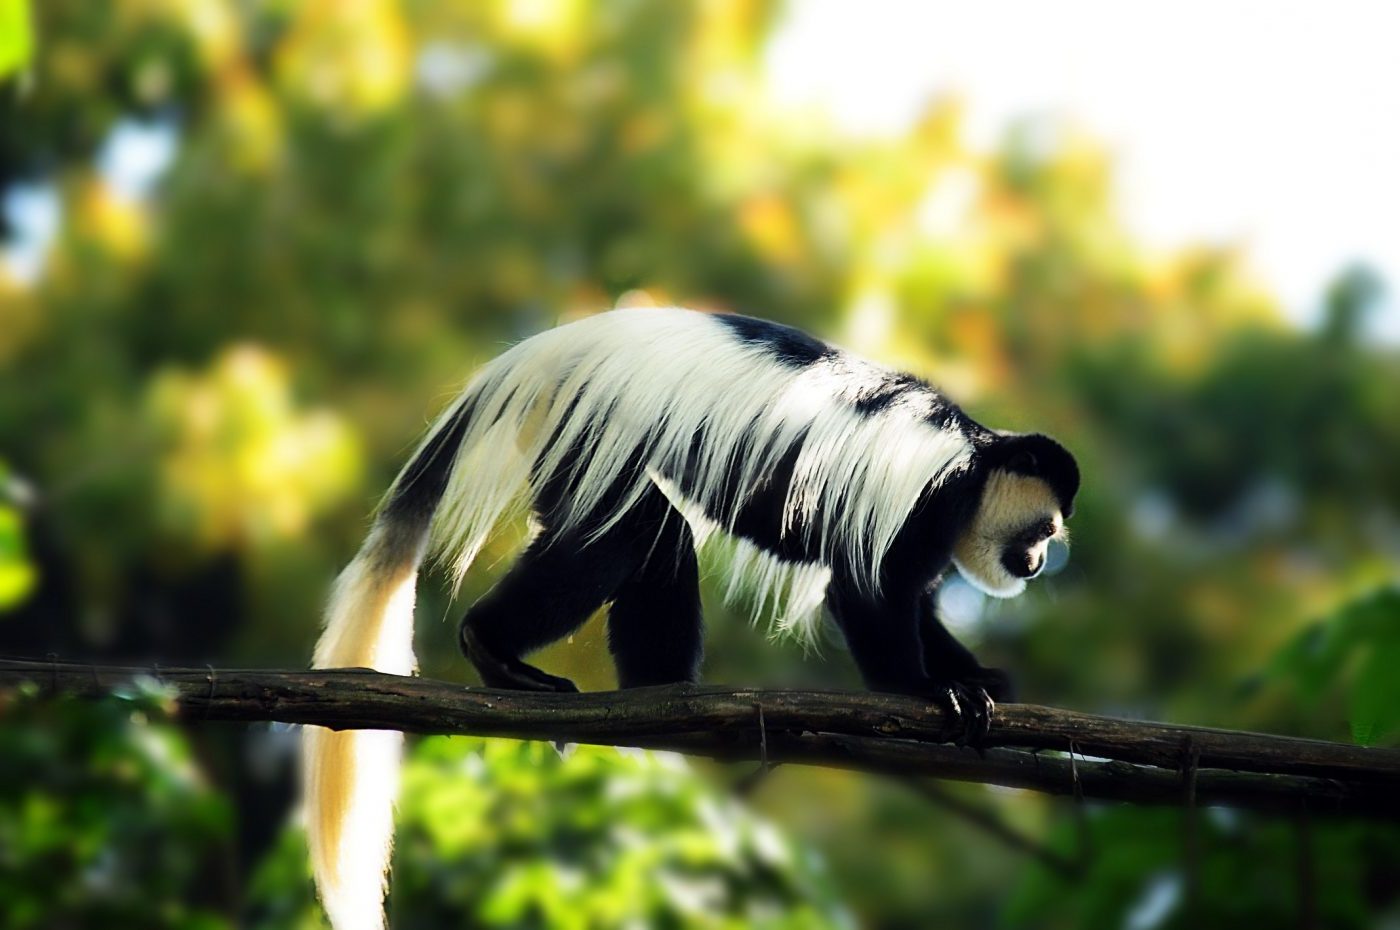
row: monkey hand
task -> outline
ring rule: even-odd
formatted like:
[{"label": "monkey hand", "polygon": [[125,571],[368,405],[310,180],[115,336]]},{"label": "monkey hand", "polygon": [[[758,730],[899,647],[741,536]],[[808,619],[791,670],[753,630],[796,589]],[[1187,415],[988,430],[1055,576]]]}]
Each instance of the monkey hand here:
[{"label": "monkey hand", "polygon": [[1003,670],[994,668],[979,668],[952,678],[934,683],[931,696],[943,711],[946,719],[945,732],[949,739],[957,745],[981,746],[988,736],[996,702],[1012,700],[1014,693],[1010,678]]}]

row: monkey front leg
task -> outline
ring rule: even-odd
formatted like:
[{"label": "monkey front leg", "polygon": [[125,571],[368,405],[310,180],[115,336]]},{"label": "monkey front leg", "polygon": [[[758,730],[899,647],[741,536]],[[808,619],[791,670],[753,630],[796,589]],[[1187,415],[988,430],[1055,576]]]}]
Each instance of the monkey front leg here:
[{"label": "monkey front leg", "polygon": [[1015,690],[1009,675],[1002,669],[983,666],[970,651],[951,634],[943,624],[937,613],[935,591],[931,590],[920,598],[919,625],[925,665],[931,678],[945,683],[954,690],[967,692],[967,699],[979,704],[987,705],[988,720],[996,702],[1012,702]]},{"label": "monkey front leg", "polygon": [[[995,704],[989,690],[1004,691],[1005,676],[995,670],[985,669],[938,622],[936,616],[925,616],[927,596],[915,591],[871,596],[855,592],[847,586],[834,582],[828,593],[828,604],[867,686],[872,690],[907,694],[934,700],[946,713],[949,721],[948,732],[959,743],[978,743],[986,738]],[[927,658],[938,656],[931,664]]]}]

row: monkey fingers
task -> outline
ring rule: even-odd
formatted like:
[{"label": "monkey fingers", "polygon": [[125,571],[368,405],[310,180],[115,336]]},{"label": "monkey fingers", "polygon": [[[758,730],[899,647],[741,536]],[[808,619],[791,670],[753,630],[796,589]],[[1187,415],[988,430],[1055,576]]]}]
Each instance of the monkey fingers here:
[{"label": "monkey fingers", "polygon": [[944,712],[946,719],[944,734],[946,739],[958,746],[980,746],[989,733],[995,703],[984,687],[959,681],[953,681],[939,688],[933,698]]}]

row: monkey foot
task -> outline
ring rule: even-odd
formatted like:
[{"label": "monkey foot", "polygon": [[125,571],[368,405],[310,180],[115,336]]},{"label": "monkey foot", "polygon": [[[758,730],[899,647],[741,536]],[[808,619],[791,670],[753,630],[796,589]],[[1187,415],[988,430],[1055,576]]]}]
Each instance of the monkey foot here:
[{"label": "monkey foot", "polygon": [[463,652],[477,670],[485,686],[494,688],[565,693],[578,693],[578,687],[569,679],[549,674],[516,658],[501,657],[487,649],[469,628],[463,627],[461,631],[461,644]]},{"label": "monkey foot", "polygon": [[579,690],[575,683],[566,678],[552,675],[519,660],[504,662],[499,666],[488,671],[479,664],[477,667],[484,683],[489,687],[508,689],[566,693],[577,693]]}]

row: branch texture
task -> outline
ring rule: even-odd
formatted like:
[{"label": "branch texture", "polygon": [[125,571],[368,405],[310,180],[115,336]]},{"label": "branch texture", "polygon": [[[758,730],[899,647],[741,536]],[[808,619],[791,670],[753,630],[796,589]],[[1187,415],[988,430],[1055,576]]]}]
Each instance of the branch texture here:
[{"label": "branch texture", "polygon": [[139,676],[155,677],[173,689],[183,720],[278,721],[343,729],[393,729],[422,734],[464,734],[664,749],[729,761],[752,760],[845,768],[901,776],[924,776],[992,784],[1056,794],[1139,803],[1221,805],[1268,811],[1309,811],[1400,819],[1400,751],[1244,732],[1117,719],[1033,705],[999,705],[984,752],[946,744],[945,720],[938,707],[911,697],[860,692],[768,691],[714,687],[667,687],[578,694],[553,694],[483,689],[359,669],[302,671],[105,667],[46,661],[0,659],[0,696],[26,683],[44,693],[99,697]]}]

